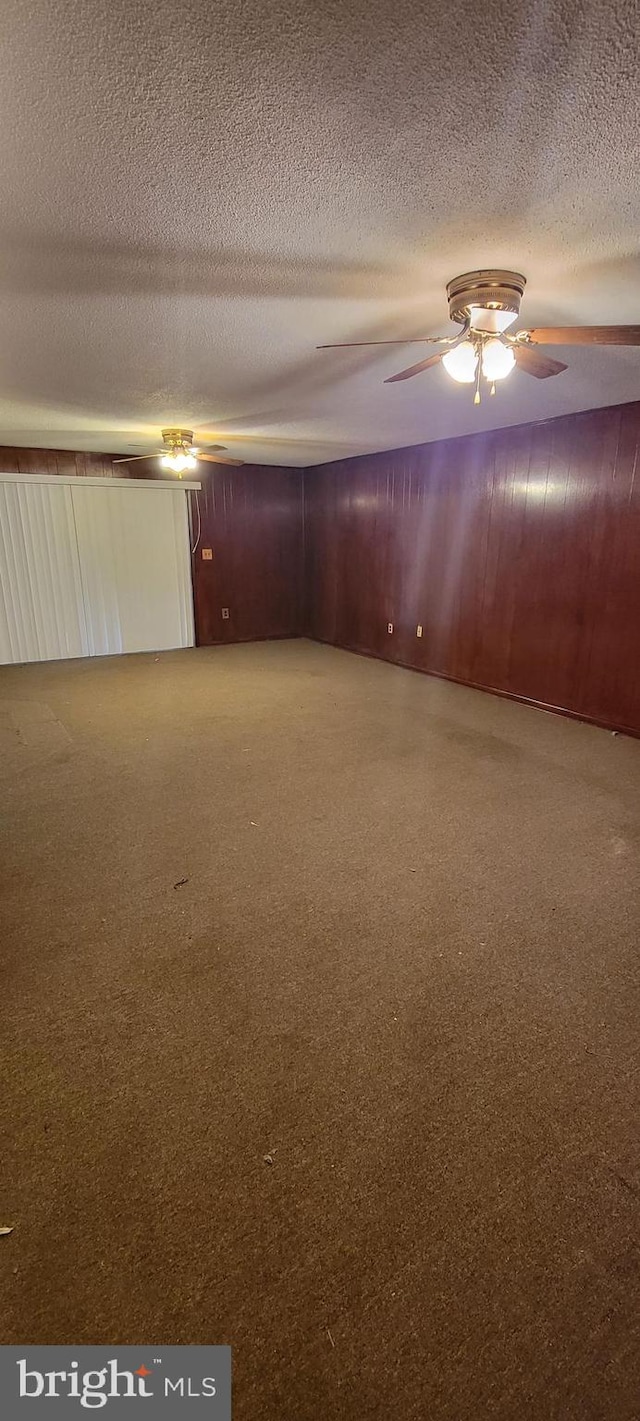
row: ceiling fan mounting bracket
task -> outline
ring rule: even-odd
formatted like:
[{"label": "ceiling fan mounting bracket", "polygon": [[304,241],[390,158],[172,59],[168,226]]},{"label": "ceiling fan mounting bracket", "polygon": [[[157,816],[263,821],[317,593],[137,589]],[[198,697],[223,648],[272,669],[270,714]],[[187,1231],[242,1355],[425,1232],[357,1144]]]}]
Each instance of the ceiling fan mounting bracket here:
[{"label": "ceiling fan mounting bracket", "polygon": [[470,322],[472,307],[479,307],[491,311],[505,311],[518,315],[527,279],[519,273],[497,269],[487,269],[464,273],[447,283],[447,295],[449,303],[450,320],[463,324]]}]

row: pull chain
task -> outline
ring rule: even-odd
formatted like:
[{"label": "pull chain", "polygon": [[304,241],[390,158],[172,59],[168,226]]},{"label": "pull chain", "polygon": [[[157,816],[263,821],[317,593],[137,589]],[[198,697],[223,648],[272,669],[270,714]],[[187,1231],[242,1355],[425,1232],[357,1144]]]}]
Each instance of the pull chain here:
[{"label": "pull chain", "polygon": [[482,358],[481,348],[478,352],[478,359],[476,375],[476,388],[474,398],[474,404],[478,406],[481,402],[480,385]]}]

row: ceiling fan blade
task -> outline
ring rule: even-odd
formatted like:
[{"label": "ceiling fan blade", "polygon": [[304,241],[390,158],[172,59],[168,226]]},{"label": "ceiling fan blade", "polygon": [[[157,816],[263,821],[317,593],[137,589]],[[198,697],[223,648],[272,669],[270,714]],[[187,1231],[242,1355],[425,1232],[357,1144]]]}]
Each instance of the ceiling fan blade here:
[{"label": "ceiling fan blade", "polygon": [[157,451],[152,451],[147,454],[136,456],[131,456],[112,460],[112,463],[116,464],[120,464],[128,462],[132,462],[140,460],[144,460],[157,457]]},{"label": "ceiling fan blade", "polygon": [[218,464],[237,466],[242,466],[245,461],[243,460],[201,452],[197,457],[201,460]]},{"label": "ceiling fan blade", "polygon": [[567,369],[566,364],[549,357],[523,343],[515,342],[509,346],[513,352],[517,366],[528,374],[540,379],[544,379],[558,374]]},{"label": "ceiling fan blade", "polygon": [[203,453],[218,451],[223,451],[228,447],[221,444],[215,443],[213,444],[209,444],[202,446],[197,446],[195,452],[198,453]]},{"label": "ceiling fan blade", "polygon": [[588,326],[548,328],[535,328],[527,332],[530,342],[537,344],[588,345],[626,345],[633,346],[640,345],[640,325],[625,325],[621,326]]},{"label": "ceiling fan blade", "polygon": [[393,376],[386,379],[384,383],[392,383],[410,378],[433,366],[437,365],[442,359],[444,352],[435,354],[422,361],[417,363]]},{"label": "ceiling fan blade", "polygon": [[378,346],[413,343],[447,343],[451,339],[448,337],[426,337],[424,338],[403,338],[390,340],[374,341],[368,341],[348,343],[334,343],[319,345],[315,349],[352,348],[358,348],[370,346]]}]

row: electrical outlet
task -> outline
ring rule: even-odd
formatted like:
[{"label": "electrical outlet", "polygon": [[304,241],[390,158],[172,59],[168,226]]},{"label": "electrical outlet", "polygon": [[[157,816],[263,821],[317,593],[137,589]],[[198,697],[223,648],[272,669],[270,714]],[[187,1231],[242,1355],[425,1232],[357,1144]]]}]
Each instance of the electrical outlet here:
[{"label": "electrical outlet", "polygon": [[203,560],[212,560],[212,549],[207,547],[203,547],[201,555]]},{"label": "electrical outlet", "polygon": [[418,638],[422,638],[423,634],[423,626],[419,623],[416,628],[416,635]]},{"label": "electrical outlet", "polygon": [[389,621],[387,629],[389,634],[393,634],[393,628],[394,630],[393,623]]},{"label": "electrical outlet", "polygon": [[223,607],[221,610],[223,620],[229,620],[229,608]]}]

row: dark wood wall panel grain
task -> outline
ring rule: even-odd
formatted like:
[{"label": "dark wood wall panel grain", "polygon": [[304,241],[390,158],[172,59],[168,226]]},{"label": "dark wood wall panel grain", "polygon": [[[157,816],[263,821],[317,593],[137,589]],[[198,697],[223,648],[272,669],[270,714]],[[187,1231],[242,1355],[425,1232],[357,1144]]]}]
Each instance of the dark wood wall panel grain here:
[{"label": "dark wood wall panel grain", "polygon": [[[193,560],[197,639],[200,645],[298,635],[302,632],[303,595],[302,472],[298,469],[247,465],[241,468],[211,464],[206,472],[198,471],[203,484],[199,496],[201,520],[200,541]],[[212,560],[203,559],[203,549],[211,549]],[[228,620],[222,617],[222,608],[229,609]],[[197,511],[193,522],[197,534]]]},{"label": "dark wood wall panel grain", "polygon": [[306,630],[313,637],[419,669],[563,710],[599,723],[640,733],[640,402],[328,465],[305,472]]},{"label": "dark wood wall panel grain", "polygon": [[122,472],[119,466],[114,467],[112,461],[115,455],[68,450],[45,449],[37,448],[33,449],[11,446],[0,446],[0,472],[30,474],[61,474],[80,477],[90,476],[109,477]]}]

